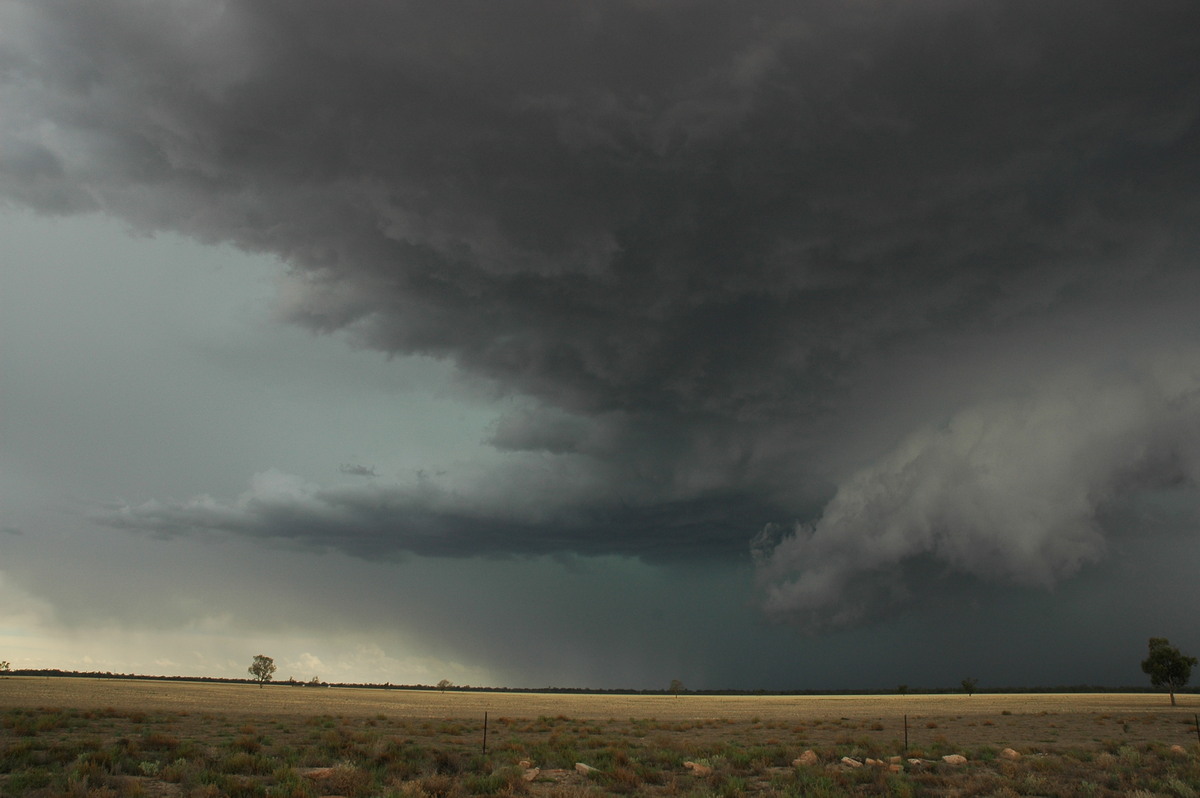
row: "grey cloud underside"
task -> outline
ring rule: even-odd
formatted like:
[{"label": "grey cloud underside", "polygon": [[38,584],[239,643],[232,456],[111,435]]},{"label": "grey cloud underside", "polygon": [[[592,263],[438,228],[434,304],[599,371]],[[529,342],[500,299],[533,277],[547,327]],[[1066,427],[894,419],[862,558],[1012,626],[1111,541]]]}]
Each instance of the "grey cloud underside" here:
[{"label": "grey cloud underside", "polygon": [[[907,580],[899,577],[909,562],[934,560],[956,573],[1046,587],[1105,556],[1110,527],[1142,529],[1152,525],[1129,510],[1131,497],[1146,495],[1186,502],[1186,521],[1193,530],[1200,518],[1196,510],[1200,470],[1200,361],[1194,353],[1185,361],[1172,360],[1102,381],[1094,374],[1069,373],[1042,383],[1035,393],[984,403],[962,411],[941,428],[915,431],[894,450],[843,482],[818,521],[789,530],[768,524],[756,543],[767,610],[809,625],[857,621],[908,593]],[[1113,508],[1122,508],[1122,522],[1112,522]]]},{"label": "grey cloud underside", "polygon": [[[469,553],[596,551],[655,557],[667,552],[725,553],[768,524],[816,523],[815,543],[784,543],[763,573],[780,611],[822,610],[848,583],[914,557],[935,557],[967,572],[1012,577],[920,540],[957,540],[950,488],[926,495],[887,486],[905,447],[924,439],[932,472],[960,467],[947,443],[959,419],[988,414],[985,385],[1013,407],[1054,392],[1036,383],[1082,360],[1090,390],[1104,391],[1121,369],[1174,346],[1187,362],[1199,338],[1186,313],[1157,314],[1156,308],[1195,297],[1200,204],[1200,76],[1194,66],[1200,7],[1193,2],[919,3],[668,2],[445,4],[282,2],[173,3],[39,1],[9,4],[0,63],[5,111],[0,188],[9,199],[52,213],[104,210],[143,230],[167,229],[280,256],[292,270],[280,290],[280,317],[320,331],[347,330],[363,344],[390,352],[437,355],[531,405],[500,419],[490,442],[502,452],[578,457],[587,465],[550,481],[575,497],[536,523],[515,512],[426,511],[402,489],[375,506],[360,493],[329,491],[296,504],[218,503],[195,516],[183,502],[127,508],[110,521],[166,531],[203,527],[368,552]],[[931,503],[930,516],[899,527],[895,557],[863,568],[853,554],[875,535],[876,515],[845,510],[855,491],[887,496],[877,507],[906,516]],[[1077,476],[1070,461],[1050,462],[1054,485],[1087,494],[1078,515],[1090,518],[1118,474],[1139,466],[1114,450],[1095,475]],[[977,518],[990,547],[1058,539],[1055,526],[1015,543],[1000,520]],[[823,557],[836,572],[819,600],[797,598],[795,584],[815,584]],[[984,507],[1025,503],[1019,490],[983,484]],[[1062,575],[1049,545],[1032,548],[1027,567]],[[1131,435],[1157,435],[1162,426],[1149,417]],[[1034,437],[1026,451],[995,456],[1040,459]],[[592,488],[567,487],[581,473]]]}]

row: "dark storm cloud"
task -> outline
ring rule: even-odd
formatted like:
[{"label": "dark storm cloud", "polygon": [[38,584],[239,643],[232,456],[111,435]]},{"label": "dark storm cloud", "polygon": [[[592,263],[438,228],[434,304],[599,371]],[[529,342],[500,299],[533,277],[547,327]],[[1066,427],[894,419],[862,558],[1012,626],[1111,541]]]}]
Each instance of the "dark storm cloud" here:
[{"label": "dark storm cloud", "polygon": [[[785,615],[826,614],[848,590],[902,596],[902,564],[927,557],[974,575],[1045,584],[1103,556],[1103,531],[1092,520],[1110,497],[1144,483],[1193,481],[1195,385],[1141,366],[1170,344],[1179,372],[1193,375],[1199,336],[1187,313],[1158,313],[1194,298],[1200,192],[1200,78],[1193,66],[1200,10],[1194,2],[1116,3],[637,2],[444,4],[284,2],[166,3],[41,0],[10,4],[3,13],[1,191],[12,200],[53,213],[100,209],[145,230],[167,229],[277,255],[291,266],[278,303],[281,317],[320,331],[345,330],[372,348],[448,358],[501,394],[523,395],[531,403],[499,420],[489,441],[521,471],[541,455],[545,478],[494,473],[497,483],[538,487],[496,499],[445,485],[434,507],[409,488],[312,489],[227,503],[207,499],[124,508],[110,522],[165,531],[216,529],[357,551],[502,552],[725,553],[773,522],[758,550],[769,607]],[[1120,437],[1092,399],[1116,392],[1143,398]],[[1035,422],[1043,402],[1084,402],[1046,429]],[[1039,464],[1017,480],[962,476],[995,459],[1005,472]],[[1086,374],[1068,388],[1051,380],[1069,365]]]}]

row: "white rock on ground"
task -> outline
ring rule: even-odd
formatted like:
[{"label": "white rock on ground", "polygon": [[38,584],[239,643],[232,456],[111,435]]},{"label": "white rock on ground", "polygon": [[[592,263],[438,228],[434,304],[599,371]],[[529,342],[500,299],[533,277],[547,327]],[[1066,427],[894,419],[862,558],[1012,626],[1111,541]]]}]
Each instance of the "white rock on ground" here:
[{"label": "white rock on ground", "polygon": [[813,766],[819,764],[819,757],[815,752],[810,749],[803,752],[799,757],[794,760],[792,764],[796,766]]}]

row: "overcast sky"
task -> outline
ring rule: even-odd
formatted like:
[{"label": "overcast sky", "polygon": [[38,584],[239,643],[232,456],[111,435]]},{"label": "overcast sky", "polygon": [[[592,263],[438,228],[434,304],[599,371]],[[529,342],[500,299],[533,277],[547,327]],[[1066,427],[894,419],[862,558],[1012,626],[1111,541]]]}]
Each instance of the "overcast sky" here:
[{"label": "overcast sky", "polygon": [[1200,7],[1193,0],[1129,2],[527,0],[423,4],[377,0],[0,0],[0,657],[15,666],[239,677],[257,652],[276,657],[279,678],[523,686],[802,688],[980,685],[1142,684],[1139,662],[1151,635],[1199,653],[1200,535]]}]

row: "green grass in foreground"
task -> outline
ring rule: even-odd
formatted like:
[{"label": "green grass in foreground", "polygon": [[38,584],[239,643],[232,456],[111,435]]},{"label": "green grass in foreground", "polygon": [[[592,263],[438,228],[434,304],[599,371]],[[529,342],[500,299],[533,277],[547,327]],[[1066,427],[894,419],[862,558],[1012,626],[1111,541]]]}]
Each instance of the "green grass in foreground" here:
[{"label": "green grass in foreground", "polygon": [[[244,718],[212,713],[158,713],[48,708],[0,710],[0,795],[41,798],[244,797],[316,798],[323,795],[420,797],[486,795],[574,796],[597,795],[726,796],[1118,796],[1197,798],[1200,794],[1200,749],[1194,744],[1183,750],[1159,743],[1106,740],[1079,746],[1047,746],[1009,762],[993,745],[959,749],[943,737],[903,753],[901,742],[869,735],[855,722],[775,725],[714,719],[690,722],[639,719],[596,721],[555,716],[532,719],[493,718],[486,754],[482,749],[482,724],[468,721],[334,716]],[[885,759],[902,755],[924,761],[895,773],[882,766],[847,767],[841,757]],[[820,756],[817,766],[795,766],[791,762],[808,747]],[[940,759],[946,753],[965,754],[968,764],[951,766]],[[597,770],[584,775],[573,769],[581,761]],[[532,779],[523,759],[541,769]]]}]

